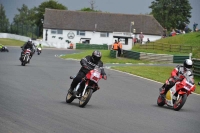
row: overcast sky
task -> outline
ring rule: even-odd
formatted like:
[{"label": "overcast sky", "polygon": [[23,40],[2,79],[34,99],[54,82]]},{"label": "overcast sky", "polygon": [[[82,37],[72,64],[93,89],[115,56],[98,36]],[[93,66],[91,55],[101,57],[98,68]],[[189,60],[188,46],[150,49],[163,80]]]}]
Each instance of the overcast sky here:
[{"label": "overcast sky", "polygon": [[[94,4],[95,10],[100,10],[104,12],[116,13],[133,14],[144,14],[152,12],[150,11],[152,10],[148,7],[150,6],[152,1],[155,1],[153,0],[94,0],[95,2],[95,6]],[[6,15],[10,22],[12,22],[15,15],[19,13],[17,10],[17,8],[21,8],[24,3],[26,5],[30,8],[28,9],[35,7],[33,6],[38,6],[43,2],[48,0],[0,0],[0,3],[2,3],[6,12]],[[73,10],[71,11],[79,10],[85,7],[90,7],[90,1],[92,0],[56,0],[59,1],[57,2],[62,4],[68,8],[68,10]],[[189,0],[190,3],[193,9],[190,11],[192,12],[189,26],[192,30],[192,26],[194,22],[199,23],[198,28],[200,28],[200,0]]]}]

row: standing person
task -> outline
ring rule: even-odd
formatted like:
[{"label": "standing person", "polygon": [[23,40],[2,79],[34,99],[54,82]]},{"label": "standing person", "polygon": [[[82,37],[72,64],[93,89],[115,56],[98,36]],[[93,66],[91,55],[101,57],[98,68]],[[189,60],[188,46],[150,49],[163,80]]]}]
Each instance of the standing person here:
[{"label": "standing person", "polygon": [[122,53],[122,44],[119,39],[118,44],[118,57],[120,57]]},{"label": "standing person", "polygon": [[141,32],[139,36],[140,40],[141,45],[142,44],[144,36],[142,32]]},{"label": "standing person", "polygon": [[73,49],[73,44],[74,43],[70,42],[70,49]]},{"label": "standing person", "polygon": [[196,32],[196,29],[198,24],[194,22],[193,27],[193,31]]},{"label": "standing person", "polygon": [[113,50],[118,50],[118,43],[116,39],[115,42],[112,47]]},{"label": "standing person", "polygon": [[[101,69],[101,74],[102,74],[104,79],[106,80],[107,78],[106,74],[103,68],[103,62],[101,60],[102,55],[100,51],[94,50],[96,51],[93,51],[92,55],[93,56],[89,55],[81,59],[80,63],[82,67],[81,68],[76,76],[73,80],[71,84],[71,86],[69,90],[67,91],[70,93],[72,93],[73,90],[82,79],[83,78],[85,77],[88,72],[92,69],[94,69],[96,65],[100,67]],[[81,84],[81,89],[82,87],[83,89],[82,85],[83,85],[85,84]],[[79,91],[82,91],[80,89],[79,89]],[[78,92],[80,93],[82,92],[80,92]]]},{"label": "standing person", "polygon": [[167,35],[167,29],[165,27],[163,30],[163,37],[164,39]]}]

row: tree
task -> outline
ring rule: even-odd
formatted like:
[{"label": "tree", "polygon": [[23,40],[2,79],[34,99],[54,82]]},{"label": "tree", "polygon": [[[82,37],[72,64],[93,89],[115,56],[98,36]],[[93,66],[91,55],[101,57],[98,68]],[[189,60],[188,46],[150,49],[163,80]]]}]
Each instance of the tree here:
[{"label": "tree", "polygon": [[81,9],[80,11],[84,11],[93,12],[102,12],[99,10],[94,10],[95,6],[94,8],[95,1],[93,0],[91,0],[90,2],[90,6],[92,7],[86,7]]},{"label": "tree", "polygon": [[165,27],[168,29],[175,28],[180,29],[184,29],[185,26],[190,22],[189,19],[190,17],[191,19],[191,10],[192,8],[188,0],[154,0],[149,7],[150,9],[151,7],[152,11],[151,13],[163,27]]},{"label": "tree", "polygon": [[7,31],[9,28],[9,21],[5,14],[4,6],[1,4],[0,5],[0,32],[7,32]]},{"label": "tree", "polygon": [[19,13],[18,15],[17,13],[13,19],[14,24],[17,25],[29,25],[33,26],[35,23],[33,19],[32,20],[34,13],[35,15],[34,9],[29,9],[28,6],[27,7],[24,3],[22,6],[23,7],[16,9],[20,12]]},{"label": "tree", "polygon": [[46,1],[40,4],[39,7],[34,7],[34,9],[36,12],[34,17],[35,23],[40,29],[40,33],[39,35],[41,36],[43,31],[42,28],[43,23],[42,23],[44,19],[44,16],[43,16],[45,13],[45,8],[55,9],[66,10],[68,10],[66,9],[68,8],[54,0],[49,0],[47,1]]}]

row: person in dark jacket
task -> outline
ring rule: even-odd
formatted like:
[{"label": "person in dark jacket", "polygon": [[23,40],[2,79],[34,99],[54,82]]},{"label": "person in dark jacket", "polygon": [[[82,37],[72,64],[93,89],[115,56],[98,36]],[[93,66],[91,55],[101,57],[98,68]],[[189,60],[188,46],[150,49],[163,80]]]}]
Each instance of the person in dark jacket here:
[{"label": "person in dark jacket", "polygon": [[[96,65],[97,66],[100,67],[101,71],[101,75],[102,74],[104,79],[106,80],[107,78],[106,74],[103,68],[103,62],[101,60],[102,55],[100,51],[95,50],[94,52],[93,50],[92,56],[90,55],[86,56],[86,57],[81,59],[80,63],[82,67],[80,69],[78,73],[74,79],[73,80],[71,84],[71,86],[69,90],[67,90],[71,93],[73,90],[82,79],[83,78],[84,78],[89,71],[94,69]],[[82,85],[84,85],[83,83],[81,86],[82,89]]]},{"label": "person in dark jacket", "polygon": [[31,56],[30,59],[33,55],[34,51],[32,41],[30,38],[27,43],[25,43],[22,47],[21,45],[22,50],[21,54],[20,59],[21,60],[22,55],[25,49],[30,49],[32,51],[30,55]]}]

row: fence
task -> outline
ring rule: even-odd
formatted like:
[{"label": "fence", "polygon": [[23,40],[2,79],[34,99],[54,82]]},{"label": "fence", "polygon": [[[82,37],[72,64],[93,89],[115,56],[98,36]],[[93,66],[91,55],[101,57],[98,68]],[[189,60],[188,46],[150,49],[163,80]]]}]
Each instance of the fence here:
[{"label": "fence", "polygon": [[157,43],[151,42],[153,43],[144,44],[140,45],[140,48],[147,49],[159,50],[173,52],[178,52],[187,53],[192,52],[193,48],[192,46],[181,45],[171,44],[170,45],[162,43]]},{"label": "fence", "polygon": [[199,76],[200,78],[200,59],[192,59],[193,61],[193,72],[195,76]]},{"label": "fence", "polygon": [[108,50],[108,45],[106,44],[101,45],[95,44],[85,44],[77,43],[76,45],[76,49],[90,49],[103,50]]},{"label": "fence", "polygon": [[19,24],[11,25],[13,24],[9,25],[0,24],[0,33],[8,33],[20,35],[29,37],[34,38],[38,38],[39,36],[39,27],[28,25],[23,25]]}]

